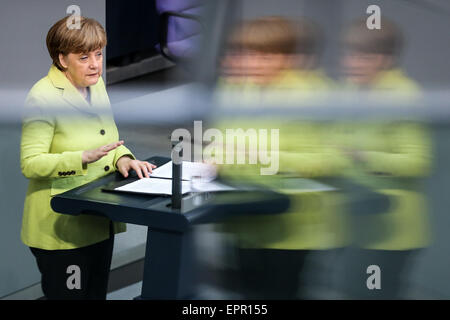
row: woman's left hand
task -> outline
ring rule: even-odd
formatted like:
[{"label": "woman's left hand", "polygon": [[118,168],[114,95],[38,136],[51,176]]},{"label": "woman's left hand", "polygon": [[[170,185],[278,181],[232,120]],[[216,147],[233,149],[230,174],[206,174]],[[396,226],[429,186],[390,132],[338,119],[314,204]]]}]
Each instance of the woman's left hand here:
[{"label": "woman's left hand", "polygon": [[132,159],[127,156],[123,156],[117,161],[116,165],[120,173],[126,178],[129,176],[128,172],[132,169],[136,172],[139,178],[141,179],[144,177],[149,178],[149,174],[152,173],[152,169],[157,168],[155,167],[157,166],[145,161],[135,160]]}]

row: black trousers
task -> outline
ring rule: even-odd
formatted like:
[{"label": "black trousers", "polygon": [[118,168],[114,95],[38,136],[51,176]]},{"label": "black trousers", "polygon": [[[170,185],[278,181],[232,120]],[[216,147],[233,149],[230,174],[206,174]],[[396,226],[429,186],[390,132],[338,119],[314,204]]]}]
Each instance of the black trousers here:
[{"label": "black trousers", "polygon": [[[389,300],[407,299],[407,293],[410,271],[415,264],[415,260],[421,251],[421,249],[405,250],[374,250],[355,248],[348,248],[345,258],[343,273],[343,277],[341,277],[341,286],[348,299],[359,299],[370,300],[374,299]],[[371,274],[366,273],[369,265],[377,265],[380,269],[380,278],[381,288],[369,290],[367,286],[367,279]]]},{"label": "black trousers", "polygon": [[53,300],[106,300],[107,289],[111,262],[114,242],[114,234],[110,225],[110,238],[104,241],[80,248],[64,250],[46,250],[30,247],[31,251],[36,259],[39,270],[41,274],[41,286],[46,299]]},{"label": "black trousers", "polygon": [[300,276],[303,270],[305,264],[306,258],[311,252],[310,250],[291,250],[269,249],[246,249],[238,248],[237,252],[239,268],[240,290],[245,299],[276,299],[274,300],[284,299],[288,300],[297,299],[302,295],[299,291],[299,286]]}]

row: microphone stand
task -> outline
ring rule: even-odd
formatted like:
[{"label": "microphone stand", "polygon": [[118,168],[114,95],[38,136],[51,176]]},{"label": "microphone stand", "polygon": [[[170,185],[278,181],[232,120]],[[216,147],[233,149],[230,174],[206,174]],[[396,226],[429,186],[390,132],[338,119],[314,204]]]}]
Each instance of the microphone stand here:
[{"label": "microphone stand", "polygon": [[184,138],[180,137],[178,142],[176,141],[172,141],[172,199],[171,197],[172,202],[171,205],[173,209],[181,209],[182,189],[182,164],[183,150],[182,143]]}]

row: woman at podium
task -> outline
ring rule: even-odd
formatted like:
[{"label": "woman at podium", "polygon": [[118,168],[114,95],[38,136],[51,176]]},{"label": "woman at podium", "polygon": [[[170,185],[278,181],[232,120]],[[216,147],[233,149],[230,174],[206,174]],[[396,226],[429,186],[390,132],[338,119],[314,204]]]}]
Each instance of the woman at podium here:
[{"label": "woman at podium", "polygon": [[50,201],[52,196],[87,183],[118,169],[126,178],[130,169],[135,170],[140,178],[149,176],[153,167],[150,163],[137,160],[121,141],[111,112],[109,100],[102,77],[103,49],[107,44],[106,34],[102,26],[95,20],[81,17],[79,23],[69,24],[70,16],[57,21],[48,31],[46,42],[52,63],[48,74],[33,86],[26,99],[21,142],[21,169],[25,177],[29,179],[29,185],[25,200],[21,236],[23,243],[30,247],[42,276],[42,290],[47,299],[106,299],[106,292],[115,234],[126,231],[126,224],[113,222],[104,217],[86,215],[74,216],[59,214],[51,210]]}]

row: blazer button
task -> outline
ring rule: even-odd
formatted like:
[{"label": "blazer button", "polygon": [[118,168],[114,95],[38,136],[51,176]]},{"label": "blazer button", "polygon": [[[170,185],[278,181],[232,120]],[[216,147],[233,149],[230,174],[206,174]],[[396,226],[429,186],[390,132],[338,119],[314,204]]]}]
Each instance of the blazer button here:
[{"label": "blazer button", "polygon": [[106,171],[109,171],[110,167],[108,165],[104,167],[105,172]]},{"label": "blazer button", "polygon": [[105,130],[103,129],[101,129],[100,132],[101,135],[105,135]]}]

